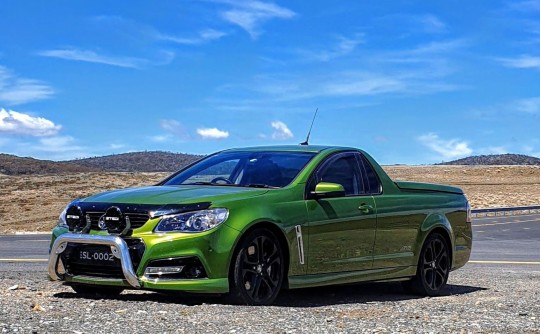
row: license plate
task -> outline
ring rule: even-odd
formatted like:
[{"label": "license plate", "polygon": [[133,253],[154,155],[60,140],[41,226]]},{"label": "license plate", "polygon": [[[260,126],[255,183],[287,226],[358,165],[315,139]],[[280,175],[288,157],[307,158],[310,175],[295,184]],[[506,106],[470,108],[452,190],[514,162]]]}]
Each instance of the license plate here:
[{"label": "license plate", "polygon": [[92,264],[109,265],[113,265],[117,264],[117,259],[109,249],[102,249],[84,248],[80,248],[76,251],[79,258],[77,262],[81,263]]}]

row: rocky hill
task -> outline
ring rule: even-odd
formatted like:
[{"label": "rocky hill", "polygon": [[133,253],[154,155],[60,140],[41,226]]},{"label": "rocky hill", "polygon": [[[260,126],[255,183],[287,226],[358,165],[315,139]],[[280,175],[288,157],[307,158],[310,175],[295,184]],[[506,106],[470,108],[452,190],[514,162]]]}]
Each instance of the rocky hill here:
[{"label": "rocky hill", "polygon": [[14,155],[4,154],[0,154],[0,174],[11,175],[21,175],[44,174],[58,174],[73,173],[99,171],[99,169],[79,165],[67,162],[58,162],[46,160],[41,160],[28,157],[19,157]]},{"label": "rocky hill", "polygon": [[453,161],[440,163],[439,165],[540,165],[540,158],[525,155],[515,154],[503,154],[499,155],[485,155],[473,156]]},{"label": "rocky hill", "polygon": [[202,158],[204,156],[158,151],[145,151],[143,152],[135,152],[88,158],[68,161],[68,162],[91,168],[96,168],[107,171],[134,172],[171,172],[179,170],[182,167]]},{"label": "rocky hill", "polygon": [[67,161],[55,161],[43,160],[6,154],[0,154],[0,174],[9,175],[54,174],[59,174],[102,171],[115,172],[173,172],[203,157],[202,156],[178,153],[155,151],[146,151],[120,154]]}]

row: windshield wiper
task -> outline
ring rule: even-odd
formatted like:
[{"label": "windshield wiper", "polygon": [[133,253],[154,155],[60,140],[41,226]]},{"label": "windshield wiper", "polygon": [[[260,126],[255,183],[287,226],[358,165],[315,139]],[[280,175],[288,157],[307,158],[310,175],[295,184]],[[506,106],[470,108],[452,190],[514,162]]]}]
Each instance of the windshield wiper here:
[{"label": "windshield wiper", "polygon": [[203,181],[196,181],[198,182],[187,183],[181,184],[184,185],[201,185],[218,186],[230,186],[230,184],[222,184],[214,183]]},{"label": "windshield wiper", "polygon": [[276,187],[265,184],[248,184],[246,185],[241,185],[244,187],[261,188],[271,188],[276,189],[274,188],[278,188],[280,187]]}]

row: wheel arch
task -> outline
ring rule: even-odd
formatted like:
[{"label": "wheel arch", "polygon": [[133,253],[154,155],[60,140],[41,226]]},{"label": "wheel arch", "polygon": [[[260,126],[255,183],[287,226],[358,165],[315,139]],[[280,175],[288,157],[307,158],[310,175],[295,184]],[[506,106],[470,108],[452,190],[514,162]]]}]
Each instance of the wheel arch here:
[{"label": "wheel arch", "polygon": [[428,237],[434,233],[439,233],[445,240],[449,248],[450,256],[450,261],[451,267],[453,267],[454,251],[454,245],[453,230],[451,225],[448,219],[442,214],[430,214],[424,221],[420,228],[416,243],[417,247],[415,253],[415,263],[418,263],[420,254],[423,247]]},{"label": "wheel arch", "polygon": [[239,245],[242,240],[247,235],[252,231],[258,229],[267,229],[275,234],[280,244],[280,246],[283,252],[285,263],[284,274],[282,288],[287,290],[289,285],[288,278],[288,274],[290,262],[290,252],[287,238],[285,232],[276,224],[268,220],[261,220],[263,221],[258,221],[251,224],[245,229],[237,239],[234,245],[234,251],[232,252],[229,260],[228,271],[229,284],[233,283],[231,275],[233,274],[234,262],[233,262],[237,255],[239,251]]}]

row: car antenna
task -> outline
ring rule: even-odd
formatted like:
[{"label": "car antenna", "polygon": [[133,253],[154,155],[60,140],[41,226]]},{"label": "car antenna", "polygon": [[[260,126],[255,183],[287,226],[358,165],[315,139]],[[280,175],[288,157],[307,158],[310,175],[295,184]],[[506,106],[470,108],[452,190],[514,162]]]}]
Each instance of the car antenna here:
[{"label": "car antenna", "polygon": [[303,142],[299,144],[305,146],[309,145],[309,140],[311,131],[316,117],[318,112],[318,108],[317,108],[314,115],[310,128],[308,132],[306,140]]}]

